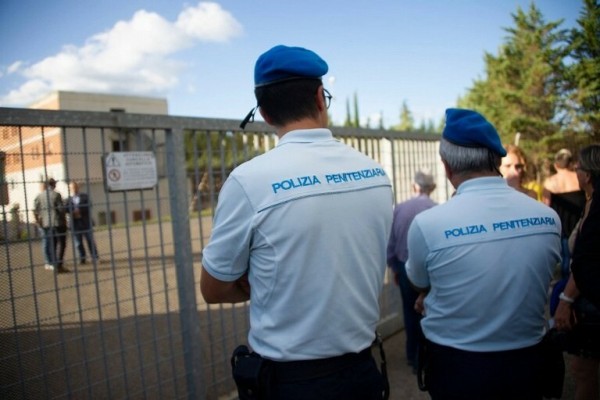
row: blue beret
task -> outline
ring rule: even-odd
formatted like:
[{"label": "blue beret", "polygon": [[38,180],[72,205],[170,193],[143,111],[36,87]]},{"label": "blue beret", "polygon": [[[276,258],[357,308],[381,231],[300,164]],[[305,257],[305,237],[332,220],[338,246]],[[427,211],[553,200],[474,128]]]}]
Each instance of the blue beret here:
[{"label": "blue beret", "polygon": [[326,62],[314,52],[304,48],[298,47],[290,47],[282,45],[278,45],[263,53],[258,59],[255,66],[255,87],[263,86],[291,79],[306,78],[319,79],[328,72],[328,66]]},{"label": "blue beret", "polygon": [[502,157],[506,156],[506,151],[502,145],[499,135],[493,125],[489,122],[480,114],[472,110],[451,108],[446,110],[446,120],[443,132],[443,138],[456,145],[467,147],[484,147],[489,149]]}]

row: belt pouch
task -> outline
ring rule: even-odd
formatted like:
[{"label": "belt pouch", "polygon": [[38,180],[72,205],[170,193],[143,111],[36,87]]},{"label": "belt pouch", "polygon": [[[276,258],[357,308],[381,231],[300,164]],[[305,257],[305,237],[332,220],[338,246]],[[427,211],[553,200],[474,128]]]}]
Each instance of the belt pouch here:
[{"label": "belt pouch", "polygon": [[246,346],[242,345],[235,349],[231,359],[232,369],[232,374],[237,387],[240,400],[251,400],[266,399],[268,390],[269,380],[269,372],[267,367],[268,361],[264,359],[256,353],[250,352]]}]

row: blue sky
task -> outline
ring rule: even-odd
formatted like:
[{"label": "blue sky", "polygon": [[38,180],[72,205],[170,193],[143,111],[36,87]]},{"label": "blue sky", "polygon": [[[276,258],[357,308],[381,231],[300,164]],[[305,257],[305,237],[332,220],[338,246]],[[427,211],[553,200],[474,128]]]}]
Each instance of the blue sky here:
[{"label": "blue sky", "polygon": [[[335,123],[342,123],[346,115],[346,102],[358,96],[360,117],[375,126],[382,115],[385,127],[398,123],[402,102],[406,101],[417,121],[432,118],[438,123],[447,107],[452,107],[476,78],[484,75],[484,52],[495,54],[506,35],[505,28],[514,26],[511,15],[519,7],[528,10],[531,0],[253,0],[228,0],[209,2],[166,0],[0,0],[0,107],[25,107],[53,89],[141,95],[167,98],[171,115],[242,119],[254,105],[253,70],[256,57],[276,44],[307,47],[321,55],[329,63],[329,72],[324,78],[325,85],[335,97],[330,112]],[[563,28],[574,27],[582,8],[582,0],[534,0],[547,22],[564,19]]]}]

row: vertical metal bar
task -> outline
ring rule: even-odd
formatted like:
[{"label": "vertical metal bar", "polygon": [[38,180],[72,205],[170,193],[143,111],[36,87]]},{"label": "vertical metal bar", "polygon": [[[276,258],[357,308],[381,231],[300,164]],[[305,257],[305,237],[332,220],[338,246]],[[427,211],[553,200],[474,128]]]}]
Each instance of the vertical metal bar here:
[{"label": "vertical metal bar", "polygon": [[[103,357],[102,357],[106,386],[108,397],[112,398],[112,391],[111,382],[107,358],[106,337],[106,333],[104,327],[104,323],[102,302],[98,285],[98,266],[93,267],[94,273],[94,281],[96,284],[96,303],[98,308],[99,328],[100,338]],[[87,191],[88,195],[90,194],[89,169],[87,146],[87,138],[85,129],[82,130],[85,172]],[[100,143],[102,143],[102,153],[103,153],[105,142],[105,133],[103,128],[99,131]],[[94,238],[94,245],[96,248],[96,257],[99,257],[97,245]],[[74,254],[74,258],[78,259],[78,255],[73,248]],[[92,258],[92,263],[99,261]],[[81,186],[81,180],[77,183]]]},{"label": "vertical metal bar", "polygon": [[213,154],[212,149],[212,132],[208,131],[205,131],[206,139],[206,150],[207,168],[209,188],[210,188],[209,193],[209,202],[212,215],[214,215],[216,205],[215,202],[216,194],[213,190],[215,186],[213,166],[212,159]]},{"label": "vertical metal bar", "polygon": [[[81,334],[84,367],[87,386],[88,395],[91,399],[93,397],[92,384],[90,375],[89,356],[87,351],[88,347],[83,314],[83,306],[81,302],[81,290],[79,276],[79,271],[76,267],[73,272],[75,276],[75,288],[77,295],[77,299],[79,319],[79,327]],[[63,128],[62,130],[64,149],[64,156],[65,160],[64,165],[66,166],[65,175],[68,181],[70,175],[68,168],[69,164],[66,159],[68,154],[67,128]],[[87,159],[86,127],[82,127],[81,131],[83,147],[83,153]],[[75,260],[76,258],[76,251],[75,246],[72,245],[72,252]],[[102,321],[102,314],[99,308],[99,321]],[[86,161],[85,166],[87,177],[87,163]],[[68,195],[73,195],[69,191]],[[70,243],[75,243],[72,239]],[[71,231],[73,230],[73,226],[71,226]],[[106,355],[105,351],[102,353]],[[103,351],[105,349],[103,345]]]},{"label": "vertical metal bar", "polygon": [[[116,272],[113,269],[112,276],[112,280],[116,306],[115,308],[117,325],[119,353],[121,360],[121,366],[123,373],[124,387],[127,391],[129,387],[129,369],[127,366],[126,354],[125,350],[126,348],[124,338],[121,310],[120,303],[119,284]],[[108,191],[104,190],[104,198],[106,206],[106,216],[107,228],[109,232],[108,238],[109,242],[109,247],[110,261],[111,265],[115,265],[115,260],[114,256],[115,252],[115,246],[113,236],[112,234],[113,228],[112,216],[110,207],[111,205],[111,198]],[[105,132],[104,128],[101,128],[101,139],[102,153],[104,156],[107,152],[105,140]],[[97,267],[94,267],[94,276],[95,282],[99,282]],[[119,135],[119,140],[122,140],[120,133]],[[111,379],[111,377],[107,377],[107,381]],[[89,186],[89,179],[85,179],[87,180]]]},{"label": "vertical metal bar", "polygon": [[[146,262],[146,278],[148,290],[150,313],[150,328],[152,332],[152,342],[155,359],[155,371],[157,379],[158,391],[158,398],[164,398],[161,382],[162,382],[159,364],[160,356],[157,344],[157,324],[156,315],[154,307],[154,295],[152,283],[152,277],[151,272],[152,266],[149,261],[150,255],[148,252],[148,246],[145,246]],[[153,192],[156,193],[156,201],[158,218],[157,219],[157,229],[158,227],[160,237],[162,238],[162,220],[160,217],[160,198],[158,195],[160,184],[157,185]],[[157,156],[156,139],[156,131],[152,129],[151,141],[152,147],[152,152]],[[147,243],[147,224],[144,216],[143,223],[144,243]],[[144,196],[142,192],[142,211],[145,216]],[[161,250],[161,260],[164,266],[164,254]],[[163,242],[162,240],[158,243],[163,251]],[[160,268],[164,271],[165,268]]]},{"label": "vertical metal bar", "polygon": [[[18,326],[16,305],[14,300],[15,298],[15,282],[13,282],[13,272],[10,261],[10,240],[8,240],[8,235],[6,230],[5,232],[6,261],[11,303],[11,313],[13,324],[13,331],[16,348],[17,363],[19,367],[19,380],[22,397],[26,397],[25,386],[25,382],[23,374],[24,367],[23,365],[21,339]],[[20,126],[18,129],[19,137],[19,152],[21,160],[24,160],[23,146]],[[21,162],[21,172],[23,176],[23,184],[25,184],[25,162]],[[28,232],[29,249],[31,254],[31,237]],[[29,213],[27,211],[28,208],[25,204],[26,217],[27,222],[29,218]],[[37,303],[35,306],[37,315]],[[4,214],[4,204],[3,207],[3,212]]]},{"label": "vertical metal bar", "polygon": [[396,152],[396,148],[395,141],[392,136],[389,138],[390,144],[391,154],[392,168],[391,166],[392,172],[392,181],[395,204],[396,203],[398,202],[398,194],[397,171]]},{"label": "vertical metal bar", "polygon": [[180,193],[186,193],[184,189],[186,184],[184,163],[183,128],[175,127],[171,130],[166,131],[167,164],[169,189],[169,198],[171,209],[173,242],[178,244],[174,248],[181,323],[187,386],[189,399],[204,399],[206,395],[197,388],[197,384],[205,388],[203,378],[201,362],[202,358],[202,350],[200,344],[200,325],[197,307],[195,282],[188,209],[185,196],[181,196]]},{"label": "vertical metal bar", "polygon": [[[55,234],[50,235],[51,241],[50,245],[54,250],[54,259],[52,261],[56,272],[53,274],[54,282],[54,292],[56,304],[58,327],[60,342],[58,345],[60,348],[63,360],[63,365],[66,365],[67,358],[65,342],[65,336],[60,297],[61,297],[60,287],[57,274],[58,260],[58,254],[56,254],[56,246],[54,242],[56,239]],[[69,368],[65,368],[66,391],[68,394],[72,394],[71,381],[71,376]],[[43,161],[45,173],[45,179],[49,179],[47,168],[47,149],[44,141],[42,146],[43,150]],[[44,194],[47,198],[48,209],[48,213],[54,212],[50,208],[50,195],[47,187]],[[42,127],[42,137],[44,131]]]},{"label": "vertical metal bar", "polygon": [[[162,273],[162,280],[165,286],[163,289],[164,294],[165,309],[164,313],[167,321],[168,337],[169,350],[172,358],[170,363],[171,367],[172,379],[176,382],[173,386],[175,393],[175,398],[179,398],[179,385],[177,384],[178,378],[173,357],[176,354],[172,339],[174,336],[172,329],[173,325],[172,321],[169,291],[167,287],[168,280],[167,271],[165,264],[166,256],[163,224],[159,222],[159,242],[161,259],[163,264],[161,269]],[[157,208],[157,214],[158,221],[163,221],[162,208],[160,204],[161,199],[160,184],[155,192],[156,198],[156,203],[160,205]],[[156,362],[157,374],[160,383],[160,357],[157,346],[155,349],[157,356],[157,364]],[[158,153],[156,146],[157,139],[154,136],[153,144],[155,153]],[[162,385],[159,388],[159,394],[162,393]],[[153,324],[154,329],[156,332],[156,324]],[[159,398],[163,398],[161,394]],[[165,134],[163,130],[163,135]]]},{"label": "vertical metal bar", "polygon": [[[137,351],[141,383],[144,396],[142,397],[146,398],[146,389],[145,378],[143,372],[143,356],[141,346],[142,340],[141,342],[139,323],[138,316],[139,318],[136,291],[135,272],[132,261],[133,257],[132,250],[132,243],[131,222],[129,218],[129,205],[130,203],[128,193],[127,191],[123,192],[125,220],[125,227],[127,247],[128,272],[131,288],[131,297],[133,312],[133,325],[135,333],[135,347]],[[130,392],[130,388],[128,386],[125,390],[130,397],[134,394]],[[144,213],[142,209],[142,216]],[[128,347],[123,347],[124,349]]]}]

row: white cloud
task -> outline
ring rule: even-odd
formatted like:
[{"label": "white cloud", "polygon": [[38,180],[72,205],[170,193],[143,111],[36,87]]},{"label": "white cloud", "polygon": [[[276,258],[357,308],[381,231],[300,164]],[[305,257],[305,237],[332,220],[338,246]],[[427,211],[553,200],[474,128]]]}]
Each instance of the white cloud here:
[{"label": "white cloud", "polygon": [[241,34],[243,30],[242,26],[239,24],[231,14],[223,10],[219,4],[206,2],[200,3],[194,8],[188,8],[180,14],[176,23],[177,27],[190,36],[199,40],[210,41],[223,42]]},{"label": "white cloud", "polygon": [[23,65],[23,62],[21,61],[16,61],[8,67],[6,72],[7,74],[11,74],[15,73],[19,71]]},{"label": "white cloud", "polygon": [[63,47],[60,53],[46,58],[24,69],[21,62],[15,62],[7,69],[7,73],[20,72],[27,80],[18,88],[0,98],[0,103],[7,105],[25,105],[34,101],[52,90],[66,90],[144,94],[162,94],[179,83],[177,79],[185,65],[171,57],[178,52],[195,45],[201,41],[226,42],[242,34],[243,28],[230,13],[223,9],[219,4],[210,2],[200,2],[194,7],[186,7],[179,15],[174,23],[155,13],[142,10],[136,12],[130,20],[117,22],[110,30],[91,36],[81,48],[71,45]]}]

